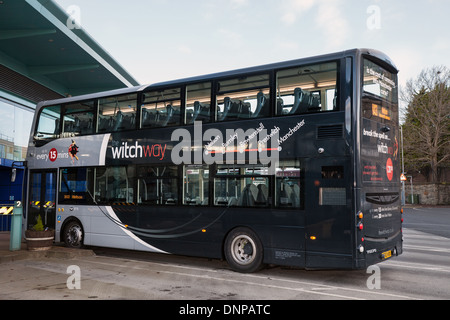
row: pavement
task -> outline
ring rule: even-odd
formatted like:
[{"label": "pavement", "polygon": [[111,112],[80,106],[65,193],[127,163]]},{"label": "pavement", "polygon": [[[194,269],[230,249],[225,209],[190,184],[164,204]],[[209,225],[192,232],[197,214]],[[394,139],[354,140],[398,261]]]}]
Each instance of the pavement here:
[{"label": "pavement", "polygon": [[21,245],[21,249],[16,251],[10,251],[10,232],[0,232],[0,264],[20,260],[25,260],[41,258],[48,257],[48,258],[71,259],[78,257],[87,256],[94,256],[95,254],[92,250],[86,249],[81,250],[68,248],[55,244],[50,250],[46,251],[31,251],[27,250],[27,246],[25,241],[23,238]]}]

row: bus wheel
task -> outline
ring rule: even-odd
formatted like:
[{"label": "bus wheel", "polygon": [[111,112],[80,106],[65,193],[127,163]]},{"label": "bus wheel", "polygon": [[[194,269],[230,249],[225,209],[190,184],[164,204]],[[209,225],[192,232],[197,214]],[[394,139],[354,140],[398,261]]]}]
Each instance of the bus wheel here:
[{"label": "bus wheel", "polygon": [[81,224],[77,221],[72,221],[68,223],[68,224],[65,228],[63,233],[65,246],[71,248],[80,248],[82,247],[83,239],[83,230]]},{"label": "bus wheel", "polygon": [[262,267],[263,257],[263,247],[258,237],[252,230],[245,228],[237,228],[228,235],[225,242],[225,256],[228,263],[235,271],[246,273],[251,273],[257,271]]}]

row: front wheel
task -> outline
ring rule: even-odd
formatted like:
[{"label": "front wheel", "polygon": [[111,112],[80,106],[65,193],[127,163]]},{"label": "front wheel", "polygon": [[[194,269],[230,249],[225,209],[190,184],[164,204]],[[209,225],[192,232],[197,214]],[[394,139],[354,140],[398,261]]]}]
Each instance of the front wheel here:
[{"label": "front wheel", "polygon": [[63,238],[64,236],[64,242],[66,246],[66,247],[73,248],[81,248],[83,244],[83,231],[82,227],[80,223],[76,221],[72,221],[68,223],[68,224],[64,229]]},{"label": "front wheel", "polygon": [[228,263],[235,271],[246,273],[251,273],[257,271],[262,267],[263,257],[263,247],[257,235],[251,230],[247,228],[237,228],[228,235],[225,242],[225,256]]}]

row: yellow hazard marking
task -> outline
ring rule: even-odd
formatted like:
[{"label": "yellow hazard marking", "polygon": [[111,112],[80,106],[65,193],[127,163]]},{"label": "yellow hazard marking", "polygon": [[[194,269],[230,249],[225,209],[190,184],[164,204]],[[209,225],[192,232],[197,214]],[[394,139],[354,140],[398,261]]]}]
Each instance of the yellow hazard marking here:
[{"label": "yellow hazard marking", "polygon": [[13,210],[14,207],[1,207],[0,210],[0,215],[7,215],[12,214]]}]

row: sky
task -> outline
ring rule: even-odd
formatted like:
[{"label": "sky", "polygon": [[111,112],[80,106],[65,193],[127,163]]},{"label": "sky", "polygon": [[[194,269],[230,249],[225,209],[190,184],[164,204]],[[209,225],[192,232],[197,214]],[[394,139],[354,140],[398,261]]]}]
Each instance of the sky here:
[{"label": "sky", "polygon": [[400,70],[399,79],[401,86],[409,79],[416,78],[423,69],[438,65],[450,66],[450,0],[199,0],[53,0],[71,15],[73,25],[77,22],[141,84],[147,84],[301,58],[356,48],[371,48],[380,50],[390,56]]}]

